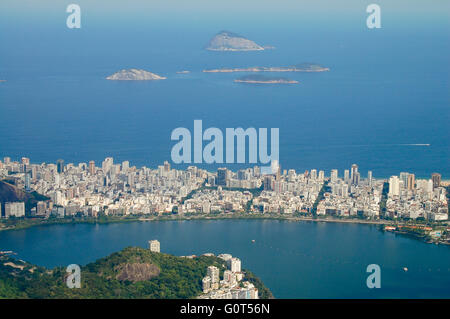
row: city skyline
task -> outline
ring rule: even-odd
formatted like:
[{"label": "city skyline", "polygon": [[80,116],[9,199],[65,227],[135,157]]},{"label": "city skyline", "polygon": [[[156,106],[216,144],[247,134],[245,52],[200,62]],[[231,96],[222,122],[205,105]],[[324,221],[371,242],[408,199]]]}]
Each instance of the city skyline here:
[{"label": "city skyline", "polygon": [[[13,180],[15,185],[29,192],[32,190],[49,197],[50,201],[40,201],[26,215],[30,217],[47,217],[51,216],[65,217],[80,214],[97,218],[98,214],[115,215],[149,215],[197,213],[209,214],[220,212],[273,213],[286,214],[303,213],[308,215],[364,216],[371,219],[406,217],[416,219],[420,217],[431,220],[448,220],[448,212],[445,185],[439,173],[433,173],[429,179],[417,179],[413,173],[402,172],[387,179],[376,179],[370,170],[366,178],[362,179],[356,163],[339,175],[338,169],[333,169],[328,177],[323,170],[313,169],[298,173],[293,169],[282,169],[278,163],[272,163],[272,174],[264,174],[258,166],[234,172],[226,168],[219,168],[215,173],[192,166],[184,170],[173,169],[168,161],[156,168],[130,166],[129,160],[116,165],[112,157],[106,157],[98,168],[94,162],[65,165],[63,160],[59,159],[54,163],[31,164],[30,158],[22,157],[20,162],[12,162],[7,156],[0,164],[0,177]],[[25,216],[25,207],[8,202],[2,215],[21,217]],[[259,190],[254,195],[252,190]]]},{"label": "city skyline", "polygon": [[[218,171],[222,169],[233,171],[232,167],[235,167],[235,171],[243,170],[256,167],[262,167],[261,165],[253,164],[229,164],[223,163],[217,164],[213,163],[212,165],[204,164],[196,165],[196,163],[182,164],[171,163],[167,160],[162,163],[164,165],[168,164],[182,170],[192,166],[211,172],[214,171]],[[31,164],[38,165],[38,163],[32,162],[31,163],[30,158],[20,156],[20,161],[18,156],[14,161],[10,156],[6,156],[0,161],[0,165],[5,163],[5,158],[8,163],[17,163],[29,165]],[[412,173],[416,178],[425,179],[429,176],[432,178],[434,173],[440,175],[440,180],[443,182],[450,182],[450,178],[442,177],[442,174],[433,169],[429,171],[429,175],[419,176]],[[79,166],[81,165],[89,167],[96,167],[96,160],[91,160],[84,162],[68,162],[64,165]],[[358,164],[351,164],[349,167],[356,165],[358,176],[368,178],[373,175],[373,170],[369,168],[365,175],[361,175]],[[323,172],[328,171],[329,173],[327,176],[331,178],[333,175],[333,170],[338,172],[343,171],[342,176],[345,176],[347,169],[342,169],[332,168],[328,170],[322,170]],[[58,161],[62,161],[62,165],[66,162],[62,159],[57,159],[54,163],[46,161],[39,163],[42,164],[55,164],[58,168]],[[130,168],[130,160],[125,160],[115,164],[116,165],[126,165]],[[145,165],[138,166],[134,165],[131,167],[141,168],[145,167],[148,168],[152,168]],[[397,176],[395,175],[390,175],[388,176],[381,176],[380,179],[388,179],[392,176]],[[114,158],[109,156],[98,162],[102,163],[106,160]],[[304,171],[314,170],[314,167],[306,170]],[[398,176],[403,172],[399,169]],[[350,175],[352,170],[348,169]],[[353,181],[353,176],[349,178]],[[210,169],[205,169],[210,166]],[[159,164],[155,167],[161,166]]]}]

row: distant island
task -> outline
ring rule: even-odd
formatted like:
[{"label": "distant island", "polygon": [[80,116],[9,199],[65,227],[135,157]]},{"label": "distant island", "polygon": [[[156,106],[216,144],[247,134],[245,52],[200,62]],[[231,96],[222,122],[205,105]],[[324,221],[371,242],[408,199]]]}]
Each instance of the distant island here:
[{"label": "distant island", "polygon": [[184,71],[178,71],[175,73],[180,74],[188,74],[191,72],[187,70],[182,70]]},{"label": "distant island", "polygon": [[6,82],[6,80],[0,80],[0,82]]},{"label": "distant island", "polygon": [[245,76],[238,79],[236,79],[233,81],[239,83],[260,84],[296,84],[300,82],[294,80],[283,78],[268,77],[261,75],[248,75],[250,76]]},{"label": "distant island", "polygon": [[273,49],[273,47],[266,46],[266,47],[259,45],[253,41],[235,33],[227,31],[222,31],[217,34],[211,39],[206,47],[207,50],[214,51],[262,51],[268,49]]},{"label": "distant island", "polygon": [[[216,266],[222,275],[226,267],[226,262],[222,259],[211,254],[207,254],[200,256],[179,257],[163,253],[154,252],[140,247],[130,247],[81,267],[81,287],[72,289],[65,286],[68,274],[63,266],[51,269],[31,264],[8,255],[12,252],[0,252],[0,298],[26,298],[43,299],[76,298],[96,299],[123,298],[146,298],[167,299],[180,298],[184,299],[197,297],[203,294],[202,280],[207,274],[208,266]],[[258,289],[260,298],[264,299],[273,298],[272,292],[259,279],[248,270],[242,269],[246,279]]]},{"label": "distant island", "polygon": [[217,69],[203,70],[203,72],[208,73],[221,73],[244,72],[321,72],[330,71],[329,67],[324,67],[320,65],[312,63],[302,63],[296,65],[284,67],[258,67],[236,68],[227,68]]},{"label": "distant island", "polygon": [[124,69],[111,75],[105,78],[108,80],[135,80],[139,81],[150,80],[163,80],[167,78],[163,77],[153,73],[140,69],[136,69],[132,68],[134,69]]}]

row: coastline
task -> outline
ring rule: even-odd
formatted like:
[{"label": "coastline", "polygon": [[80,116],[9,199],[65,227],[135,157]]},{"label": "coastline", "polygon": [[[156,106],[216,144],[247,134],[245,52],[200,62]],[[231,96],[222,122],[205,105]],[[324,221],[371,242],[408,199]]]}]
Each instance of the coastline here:
[{"label": "coastline", "polygon": [[6,227],[0,228],[0,231],[17,230],[26,229],[37,226],[51,225],[72,224],[103,224],[129,222],[173,221],[196,220],[229,220],[233,219],[240,220],[280,220],[297,222],[299,221],[320,222],[343,223],[377,225],[388,225],[395,224],[391,221],[387,220],[370,220],[348,219],[324,218],[320,218],[293,216],[283,216],[267,214],[266,215],[258,214],[249,215],[235,214],[219,214],[210,216],[200,215],[178,216],[174,215],[168,216],[145,217],[136,215],[127,217],[119,217],[93,218],[67,219],[43,219],[36,222],[28,223],[26,225],[18,223],[12,227]]},{"label": "coastline", "polygon": [[237,79],[233,82],[240,83],[259,84],[297,84],[300,82],[293,80],[243,80]]},{"label": "coastline", "polygon": [[324,67],[320,67],[316,69],[299,68],[291,67],[249,67],[245,68],[233,68],[211,69],[206,69],[201,71],[204,73],[225,73],[246,72],[323,72],[330,71],[330,68]]},{"label": "coastline", "polygon": [[271,214],[264,215],[260,214],[248,215],[250,214],[243,215],[238,213],[236,214],[220,214],[209,216],[201,215],[179,216],[174,215],[164,216],[144,217],[140,215],[120,217],[111,217],[103,216],[99,218],[61,219],[44,219],[33,223],[17,224],[12,227],[0,228],[0,232],[5,231],[23,230],[38,226],[46,226],[70,224],[107,224],[133,222],[147,222],[170,221],[193,221],[222,220],[272,220],[292,222],[315,222],[353,224],[378,226],[380,231],[392,233],[396,235],[405,236],[422,242],[428,244],[438,244],[450,246],[450,242],[436,240],[432,240],[426,236],[400,230],[389,230],[384,229],[385,226],[406,225],[406,223],[400,223],[390,220],[375,220],[353,219],[327,218],[318,218],[302,216],[282,216]]}]

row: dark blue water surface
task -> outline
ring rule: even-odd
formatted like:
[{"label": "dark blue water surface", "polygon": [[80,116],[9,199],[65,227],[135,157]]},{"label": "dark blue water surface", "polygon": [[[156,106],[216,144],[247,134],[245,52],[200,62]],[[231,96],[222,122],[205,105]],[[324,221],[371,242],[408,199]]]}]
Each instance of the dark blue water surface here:
[{"label": "dark blue water surface", "polygon": [[[85,264],[128,246],[148,247],[148,240],[157,238],[161,243],[161,251],[177,255],[197,255],[208,252],[218,253],[230,253],[242,259],[243,267],[251,270],[260,277],[278,298],[450,298],[450,250],[447,246],[428,244],[409,238],[381,232],[374,226],[351,224],[336,224],[301,222],[232,220],[224,221],[134,222],[122,224],[92,225],[88,224],[41,226],[24,230],[0,232],[0,249],[12,250],[18,253],[18,257],[37,264],[50,267],[74,263]],[[368,289],[366,283],[367,276],[366,269],[369,264],[378,264],[381,268],[381,289]]]}]

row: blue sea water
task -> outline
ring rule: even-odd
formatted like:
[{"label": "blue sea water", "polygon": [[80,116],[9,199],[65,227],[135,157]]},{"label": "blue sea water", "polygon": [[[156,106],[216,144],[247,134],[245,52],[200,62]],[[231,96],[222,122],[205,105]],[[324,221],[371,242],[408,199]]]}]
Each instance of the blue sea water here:
[{"label": "blue sea water", "polygon": [[[138,9],[108,18],[109,12],[94,8],[83,11],[82,29],[68,29],[65,25],[65,4],[55,4],[51,9],[22,17],[20,11],[1,11],[0,79],[8,80],[0,84],[0,157],[11,156],[14,160],[26,155],[34,162],[54,162],[59,158],[76,163],[94,160],[98,163],[109,155],[119,161],[130,160],[132,165],[154,167],[169,159],[174,142],[170,140],[171,131],[179,126],[193,129],[193,119],[202,119],[204,127],[280,128],[280,161],[282,168],[307,169],[348,169],[353,162],[359,164],[363,177],[367,170],[373,170],[374,177],[385,177],[404,171],[412,172],[421,177],[428,177],[435,171],[442,173],[444,179],[449,177],[449,35],[448,20],[438,18],[402,15],[384,11],[382,29],[370,30],[365,25],[366,13],[352,10],[345,16],[300,13],[300,18],[275,12],[274,21],[269,13],[259,18],[235,12],[235,20],[223,18],[215,21],[204,11],[188,17],[180,15],[152,16],[148,19]],[[331,72],[279,74],[300,81],[300,85],[256,86],[233,83],[233,79],[243,74],[205,74],[200,71],[211,68],[259,66],[286,66],[303,62],[314,62],[331,68]],[[273,45],[277,49],[261,52],[209,52],[203,49],[210,38],[223,28],[240,33],[263,45]],[[106,81],[105,77],[122,68],[142,68],[167,77],[163,82],[126,82]],[[212,170],[222,165],[202,165]],[[190,70],[190,74],[176,74],[182,70]],[[234,169],[245,165],[233,164],[229,168]]]},{"label": "blue sea water", "polygon": [[[86,264],[128,246],[148,247],[148,240],[157,238],[161,243],[161,252],[177,255],[198,255],[209,252],[217,254],[228,253],[241,259],[243,267],[252,271],[270,288],[276,298],[450,298],[450,251],[448,246],[427,244],[410,238],[382,232],[375,226],[346,224],[249,220],[217,221],[136,222],[98,225],[85,224],[40,226],[24,230],[0,232],[0,250],[14,250],[18,257],[36,264],[49,267],[66,266],[73,263]],[[368,275],[367,266],[371,264],[378,264],[381,270],[381,289],[368,289],[366,282]]]}]

